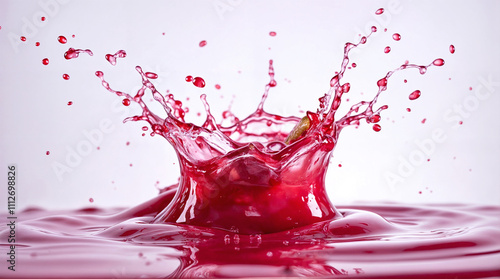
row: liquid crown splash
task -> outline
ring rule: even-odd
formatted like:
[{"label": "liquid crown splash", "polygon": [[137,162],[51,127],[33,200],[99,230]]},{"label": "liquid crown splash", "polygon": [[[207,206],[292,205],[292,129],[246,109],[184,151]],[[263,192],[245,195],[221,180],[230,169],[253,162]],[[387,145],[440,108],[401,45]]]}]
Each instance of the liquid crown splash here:
[{"label": "liquid crown splash", "polygon": [[[341,83],[349,62],[349,51],[361,44],[365,44],[368,38],[377,29],[372,27],[372,33],[361,38],[358,44],[347,43],[344,48],[344,55],[340,70],[330,81],[330,87],[327,93],[319,99],[320,103],[316,112],[307,112],[307,117],[302,118],[294,116],[285,117],[268,113],[264,109],[264,104],[271,87],[275,87],[273,60],[269,62],[269,81],[256,111],[242,120],[234,118],[231,126],[225,127],[217,123],[212,115],[205,95],[200,95],[207,114],[205,122],[200,126],[185,122],[182,104],[171,94],[164,96],[156,89],[151,80],[157,78],[156,74],[145,72],[138,65],[136,69],[142,78],[142,87],[133,95],[111,89],[101,71],[95,72],[107,90],[130,101],[138,103],[142,109],[142,114],[128,118],[124,121],[146,121],[152,126],[152,135],[159,134],[168,140],[177,153],[181,168],[181,177],[176,196],[155,219],[155,223],[176,223],[230,230],[245,234],[278,232],[312,224],[317,222],[338,219],[341,215],[328,199],[325,187],[325,177],[329,160],[342,129],[351,125],[359,125],[361,120],[374,124],[374,130],[379,131],[380,112],[388,108],[386,104],[374,110],[379,95],[386,90],[389,78],[397,71],[414,68],[425,74],[429,66],[444,66],[444,59],[437,59],[428,65],[404,64],[388,73],[377,82],[378,91],[371,101],[363,101],[353,105],[345,115],[336,120],[336,113],[342,101],[342,95],[350,91],[350,83]],[[143,100],[146,90],[151,91],[153,98],[161,104],[167,114],[166,118],[159,117],[150,110]],[[294,136],[286,138],[295,124]],[[303,121],[308,125],[303,128]]]}]

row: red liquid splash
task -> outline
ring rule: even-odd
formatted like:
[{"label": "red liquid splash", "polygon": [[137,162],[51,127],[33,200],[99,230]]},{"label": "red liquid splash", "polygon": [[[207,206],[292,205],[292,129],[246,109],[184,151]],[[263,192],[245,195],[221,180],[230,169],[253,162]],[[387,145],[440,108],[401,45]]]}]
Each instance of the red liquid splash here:
[{"label": "red liquid splash", "polygon": [[93,54],[91,50],[87,49],[79,49],[69,48],[67,52],[65,52],[64,57],[68,60],[73,59],[79,57],[79,54],[83,52],[83,53],[87,53],[88,55],[93,56]]},{"label": "red liquid splash", "polygon": [[[387,89],[388,78],[397,71],[416,67],[423,75],[429,66],[442,66],[441,58],[426,66],[406,63],[388,73],[376,83],[379,89],[372,101],[355,104],[346,115],[336,120],[335,113],[340,106],[342,95],[350,90],[350,83],[340,84],[349,61],[349,51],[359,45],[366,43],[367,37],[362,37],[358,44],[346,43],[341,70],[330,80],[330,90],[321,98],[318,112],[308,112],[307,117],[311,126],[305,133],[294,138],[287,144],[285,139],[292,127],[300,120],[296,117],[285,117],[266,113],[263,107],[270,88],[276,86],[272,61],[269,65],[270,80],[266,87],[260,103],[255,112],[243,120],[234,120],[233,125],[226,128],[216,123],[204,95],[200,96],[207,112],[207,118],[201,127],[184,121],[185,112],[180,101],[174,99],[173,95],[164,96],[158,92],[148,76],[140,67],[135,67],[142,78],[143,86],[135,95],[113,90],[105,80],[102,72],[96,72],[104,87],[109,91],[139,104],[143,110],[142,115],[127,118],[126,121],[148,121],[154,134],[162,135],[174,146],[180,161],[182,177],[177,194],[172,201],[155,219],[154,223],[176,223],[229,230],[235,228],[242,234],[273,233],[339,218],[339,213],[329,201],[325,191],[324,180],[329,159],[342,129],[350,125],[359,125],[361,120],[374,123],[380,122],[380,112],[388,108],[385,104],[377,109],[373,109],[379,94]],[[164,120],[149,110],[143,99],[146,90],[151,91],[154,99],[163,106],[167,116]],[[187,76],[186,81],[195,84],[202,79],[198,77]],[[372,129],[380,131],[380,124],[375,124]]]},{"label": "red liquid splash", "polygon": [[117,58],[125,58],[126,56],[126,52],[124,50],[120,50],[113,54],[107,54],[106,53],[105,58],[111,65],[115,66],[117,62]]},{"label": "red liquid splash", "polygon": [[[107,90],[123,98],[123,104],[137,103],[143,111],[140,115],[129,117],[126,121],[147,121],[154,134],[161,135],[174,146],[180,161],[182,177],[178,184],[163,188],[161,195],[134,208],[116,209],[85,208],[80,210],[48,212],[31,207],[20,214],[18,233],[22,242],[17,247],[20,269],[14,274],[20,278],[166,278],[302,277],[331,278],[336,276],[363,278],[474,278],[500,276],[500,207],[486,206],[402,206],[386,204],[334,208],[326,195],[323,178],[341,129],[361,122],[378,123],[381,119],[380,114],[387,106],[374,107],[380,94],[387,89],[389,79],[397,71],[413,68],[424,74],[430,66],[444,66],[444,60],[438,58],[428,65],[404,64],[389,72],[376,83],[378,89],[372,100],[357,103],[343,116],[336,116],[343,94],[350,91],[351,85],[341,81],[349,63],[349,51],[368,39],[363,36],[358,44],[346,43],[340,71],[330,80],[328,92],[322,97],[317,112],[306,112],[311,126],[286,144],[287,135],[302,118],[293,116],[286,117],[267,113],[263,108],[269,89],[276,86],[272,61],[268,64],[270,80],[255,112],[241,121],[228,110],[223,117],[231,122],[230,126],[217,125],[203,94],[201,98],[207,113],[205,122],[199,126],[184,121],[185,111],[171,93],[163,96],[150,81],[158,75],[136,68],[142,79],[142,86],[134,95],[111,89],[102,72],[97,70],[96,75]],[[163,108],[168,117],[162,118],[150,111],[143,98],[147,90]],[[0,232],[0,239],[8,239],[9,230],[4,227]],[[374,124],[372,129],[380,131],[380,124]],[[194,82],[196,78],[188,76],[185,81]]]}]

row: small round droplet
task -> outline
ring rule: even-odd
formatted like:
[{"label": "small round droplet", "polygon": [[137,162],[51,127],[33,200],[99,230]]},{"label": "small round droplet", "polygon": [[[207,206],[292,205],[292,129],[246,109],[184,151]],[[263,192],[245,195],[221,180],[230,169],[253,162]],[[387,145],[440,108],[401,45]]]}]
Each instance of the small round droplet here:
[{"label": "small round droplet", "polygon": [[221,89],[221,86],[218,84],[216,84],[215,87],[217,90]]},{"label": "small round droplet", "polygon": [[202,40],[201,42],[200,40],[199,47],[203,47],[207,45],[207,41],[206,40]]},{"label": "small round droplet", "polygon": [[370,120],[371,123],[376,123],[380,122],[381,118],[380,115],[376,114],[376,115],[371,116],[369,120]]},{"label": "small round droplet", "polygon": [[191,75],[187,75],[189,76],[186,76],[185,81],[188,82],[192,82],[193,81],[193,77]]},{"label": "small round droplet", "polygon": [[205,82],[203,78],[199,77],[195,77],[193,80],[193,84],[197,87],[201,88],[205,87]]},{"label": "small round droplet", "polygon": [[63,74],[62,76],[64,80],[69,80],[70,78],[71,77],[67,74]]},{"label": "small round droplet", "polygon": [[392,49],[388,46],[386,46],[384,50],[384,53],[389,53],[391,50]]},{"label": "small round droplet", "polygon": [[421,123],[424,124],[425,124],[426,120],[426,118],[425,118],[423,119],[422,119]]},{"label": "small round droplet", "polygon": [[67,41],[66,37],[62,36],[59,36],[58,39],[59,43],[64,44],[68,43],[67,42]]},{"label": "small round droplet", "polygon": [[[122,104],[125,106],[129,106],[131,103],[131,101],[127,98],[125,99],[123,99]],[[127,146],[129,144],[127,141]]]},{"label": "small round droplet", "polygon": [[392,36],[392,37],[395,41],[399,41],[401,38],[400,34],[396,33],[395,32]]},{"label": "small round droplet", "polygon": [[408,112],[411,112],[411,108],[406,108],[407,113]]},{"label": "small round droplet", "polygon": [[438,66],[443,66],[445,62],[443,59],[439,58],[433,61],[433,65]]},{"label": "small round droplet", "polygon": [[376,26],[372,26],[371,29],[372,32],[377,32],[377,27]]},{"label": "small round droplet", "polygon": [[148,127],[147,126],[143,126],[142,129],[143,131],[147,131],[148,129]]},{"label": "small round droplet", "polygon": [[46,151],[46,155],[50,155],[50,151]]},{"label": "small round droplet", "polygon": [[416,90],[414,91],[409,95],[409,99],[411,100],[415,100],[419,98],[421,94],[421,91],[420,90]]},{"label": "small round droplet", "polygon": [[274,37],[278,34],[274,31],[272,31],[268,34],[272,37]]},{"label": "small round droplet", "polygon": [[49,63],[49,59],[48,58],[44,58],[42,61],[43,65],[48,65]]},{"label": "small round droplet", "polygon": [[157,79],[158,77],[159,76],[155,73],[149,72],[147,72],[145,73],[146,77],[147,77],[151,79]]},{"label": "small round droplet", "polygon": [[449,48],[450,53],[453,54],[455,53],[455,49],[454,45],[450,45]]},{"label": "small round droplet", "polygon": [[387,79],[385,78],[380,79],[377,83],[377,84],[379,87],[383,87],[387,86]]},{"label": "small round droplet", "polygon": [[352,63],[352,67],[355,68],[357,67],[357,64],[356,63]]},{"label": "small round droplet", "polygon": [[379,15],[383,14],[384,10],[383,8],[378,8],[380,9],[376,10],[375,14],[378,15]]},{"label": "small round droplet", "polygon": [[46,17],[42,16],[41,19],[41,21],[45,21],[46,19]]},{"label": "small round droplet", "polygon": [[25,42],[26,41],[26,37],[22,36],[20,38],[21,41]]},{"label": "small round droplet", "polygon": [[72,101],[68,101],[67,105],[70,106],[74,103]]},{"label": "small round droplet", "polygon": [[373,125],[373,129],[376,133],[377,132],[381,131],[381,126],[379,124],[375,124]]},{"label": "small round droplet", "polygon": [[40,42],[36,42],[35,45],[35,46],[39,47],[37,46],[40,46]]},{"label": "small round droplet", "polygon": [[92,203],[94,202],[94,199],[93,198],[89,198],[89,202]]}]

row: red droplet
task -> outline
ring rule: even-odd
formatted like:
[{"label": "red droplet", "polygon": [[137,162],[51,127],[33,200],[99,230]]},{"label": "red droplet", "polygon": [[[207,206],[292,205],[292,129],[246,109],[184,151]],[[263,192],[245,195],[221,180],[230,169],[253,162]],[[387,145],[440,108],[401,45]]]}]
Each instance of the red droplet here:
[{"label": "red droplet", "polygon": [[70,106],[74,103],[72,101],[68,101],[67,105]]},{"label": "red droplet", "polygon": [[21,35],[20,40],[24,42],[25,40],[26,42],[26,37],[22,36]]},{"label": "red droplet", "polygon": [[130,142],[127,141],[126,144],[128,147],[130,144]]},{"label": "red droplet", "polygon": [[217,85],[216,83],[215,88],[219,90],[220,88],[221,90],[221,87],[218,83]]},{"label": "red droplet", "polygon": [[387,79],[385,78],[380,79],[377,83],[377,84],[379,87],[383,87],[387,86]]},{"label": "red droplet", "polygon": [[379,15],[383,14],[384,10],[383,8],[378,8],[380,9],[376,10],[375,14],[378,15]]},{"label": "red droplet", "polygon": [[45,21],[46,19],[46,17],[42,16],[41,19],[41,21]]},{"label": "red droplet", "polygon": [[407,110],[406,108],[407,112],[411,112],[411,108],[407,108]]},{"label": "red droplet", "polygon": [[125,106],[129,106],[131,103],[131,101],[127,98],[125,99],[123,99],[122,104]]},{"label": "red droplet", "polygon": [[423,119],[422,119],[421,123],[424,124],[425,124],[426,120],[426,118],[425,118]]},{"label": "red droplet", "polygon": [[409,95],[409,99],[411,100],[415,100],[420,97],[421,93],[421,91],[420,90],[416,90],[414,91]]},{"label": "red droplet", "polygon": [[342,164],[338,164],[338,167],[342,167]]},{"label": "red droplet", "polygon": [[87,49],[79,49],[69,48],[68,51],[65,52],[64,56],[67,60],[79,57],[79,54],[82,52],[89,54],[87,55],[93,56],[93,54],[91,50]]},{"label": "red droplet", "polygon": [[372,32],[376,32],[377,31],[377,27],[376,26],[372,26],[371,29]]},{"label": "red droplet", "polygon": [[357,65],[356,63],[352,63],[352,67],[354,68],[358,66]]},{"label": "red droplet", "polygon": [[399,41],[401,38],[400,34],[396,33],[394,33],[393,36],[392,36],[395,41]]},{"label": "red droplet", "polygon": [[75,35],[73,33],[72,38],[75,38]]},{"label": "red droplet", "polygon": [[272,31],[268,34],[273,37],[277,35],[277,33],[273,31]]},{"label": "red droplet", "polygon": [[379,124],[375,124],[373,125],[373,129],[375,132],[379,132],[381,130],[381,126]]},{"label": "red droplet", "polygon": [[142,129],[143,131],[147,131],[148,129],[148,127],[147,126],[143,126]]},{"label": "red droplet", "polygon": [[149,72],[147,72],[145,73],[146,77],[147,77],[151,79],[157,79],[158,77],[159,76],[155,73]]},{"label": "red droplet", "polygon": [[70,79],[70,76],[68,74],[64,74],[62,75],[63,79],[68,80]]},{"label": "red droplet", "polygon": [[450,53],[453,54],[455,53],[455,49],[454,45],[450,45],[449,48]]},{"label": "red droplet", "polygon": [[437,66],[441,66],[444,65],[445,61],[443,59],[439,58],[433,61],[433,65]]},{"label": "red droplet", "polygon": [[459,125],[462,125],[463,123],[463,121],[459,121]]},{"label": "red droplet", "polygon": [[378,123],[381,119],[380,115],[374,115],[370,118],[370,122],[373,123]]},{"label": "red droplet", "polygon": [[407,81],[408,80],[404,79],[404,83],[407,83]]},{"label": "red droplet", "polygon": [[203,78],[199,77],[195,77],[193,81],[193,84],[197,87],[201,88],[205,87],[205,80],[204,82]]},{"label": "red droplet", "polygon": [[40,46],[40,42],[36,42],[35,45],[36,46]]},{"label": "red droplet", "polygon": [[419,191],[419,194],[422,194],[422,191]]},{"label": "red droplet", "polygon": [[189,76],[186,76],[185,80],[187,81],[185,82],[192,82],[193,81],[193,77],[191,75],[187,75]]},{"label": "red droplet", "polygon": [[58,39],[59,43],[64,44],[68,43],[67,42],[67,41],[66,37],[62,36],[59,36]]},{"label": "red droplet", "polygon": [[386,46],[384,50],[384,53],[389,53],[391,50],[392,49],[388,46]]},{"label": "red droplet", "polygon": [[50,155],[50,151],[46,151],[46,155]]},{"label": "red droplet", "polygon": [[206,40],[202,40],[201,42],[200,40],[199,46],[202,47],[206,46],[207,45],[207,41]]},{"label": "red droplet", "polygon": [[94,199],[93,198],[89,198],[89,202],[92,203],[94,202]]},{"label": "red droplet", "polygon": [[42,61],[43,65],[48,65],[49,63],[49,59],[48,58],[44,58]]}]

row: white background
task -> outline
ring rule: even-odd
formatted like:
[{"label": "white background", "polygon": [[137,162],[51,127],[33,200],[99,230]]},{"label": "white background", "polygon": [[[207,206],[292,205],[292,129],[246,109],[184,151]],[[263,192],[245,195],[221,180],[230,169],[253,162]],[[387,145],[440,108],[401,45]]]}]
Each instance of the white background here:
[{"label": "white background", "polygon": [[[382,115],[382,131],[376,134],[366,122],[358,129],[349,126],[342,133],[328,173],[327,185],[331,200],[336,204],[367,202],[500,204],[500,128],[500,72],[499,67],[500,1],[259,1],[237,0],[181,1],[0,1],[0,169],[0,183],[6,184],[7,166],[15,163],[18,169],[18,207],[64,208],[130,206],[146,201],[157,194],[156,185],[161,187],[175,183],[178,176],[177,160],[171,146],[161,137],[141,136],[143,123],[121,123],[124,118],[138,112],[137,106],[123,107],[120,99],[104,90],[93,72],[101,69],[114,89],[130,92],[139,88],[140,78],[133,68],[138,65],[161,76],[154,84],[164,93],[168,89],[190,109],[188,120],[200,124],[203,117],[196,117],[197,112],[204,114],[198,96],[205,93],[216,117],[232,103],[232,109],[241,118],[255,110],[267,80],[268,59],[274,59],[278,87],[272,89],[265,108],[272,113],[301,115],[300,110],[316,110],[318,100],[328,89],[330,79],[341,64],[343,45],[349,41],[356,41],[374,25],[379,29],[362,48],[352,52],[351,60],[359,65],[347,73],[345,80],[351,83],[350,101],[343,104],[344,109],[357,100],[371,99],[377,88],[376,81],[408,59],[412,63],[427,64],[439,57],[446,59],[445,67],[431,67],[424,76],[413,70],[396,73],[378,103],[390,105]],[[416,143],[431,139],[434,131],[441,131],[445,139],[428,151],[423,162],[418,155],[423,153]],[[65,60],[63,54],[69,47],[91,49],[95,56],[81,54],[78,59]],[[121,49],[129,54],[112,67],[104,58],[105,54],[112,54]],[[202,76],[208,85],[201,89],[183,81],[186,75]],[[91,143],[84,134],[99,131],[104,120],[112,127]],[[423,95],[416,101],[408,101],[408,95],[418,88]],[[77,161],[74,156],[86,146],[93,147]],[[391,184],[386,175],[399,176],[402,180]],[[56,40],[62,34],[69,40],[64,46]],[[397,32],[403,37],[399,42],[392,40],[391,35]],[[385,14],[376,17],[375,10],[385,7]],[[449,54],[449,44],[456,45],[456,54]],[[462,117],[453,109],[465,106]],[[6,187],[0,187],[0,197],[6,197]],[[50,58],[49,66],[42,65],[42,58]],[[390,46],[393,51],[384,55],[383,48]],[[5,208],[6,198],[1,198],[0,207]],[[198,43],[206,39],[207,45],[201,48]],[[62,79],[64,72],[71,76],[70,80]],[[26,43],[19,40],[21,35],[28,37]],[[278,33],[275,37],[268,36],[270,31]]]}]

